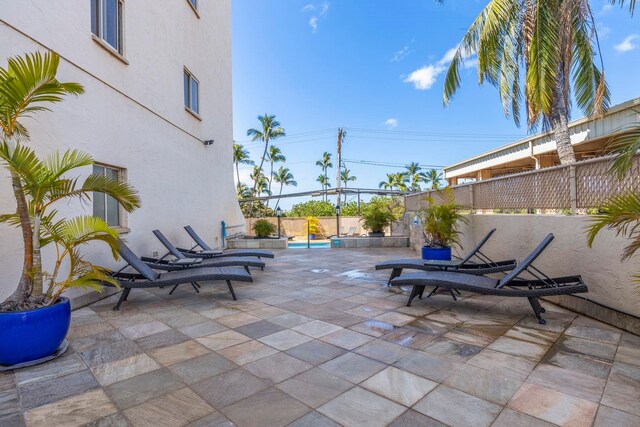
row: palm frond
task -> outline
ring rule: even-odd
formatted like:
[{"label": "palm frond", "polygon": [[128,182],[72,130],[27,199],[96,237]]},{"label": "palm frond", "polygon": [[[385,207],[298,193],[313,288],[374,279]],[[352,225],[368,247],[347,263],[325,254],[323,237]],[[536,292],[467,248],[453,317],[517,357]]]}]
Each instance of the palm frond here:
[{"label": "palm frond", "polygon": [[628,126],[616,130],[607,143],[606,148],[617,156],[610,167],[610,172],[615,173],[619,178],[623,178],[626,173],[630,170],[633,165],[638,152],[640,149],[640,123]]},{"label": "palm frond", "polygon": [[600,208],[600,212],[591,218],[591,224],[588,229],[587,242],[590,248],[592,246],[596,236],[602,229],[615,229],[617,236],[626,236],[631,240],[625,249],[622,258],[623,260],[632,256],[640,247],[640,194],[631,192],[613,196]]},{"label": "palm frond", "polygon": [[82,191],[86,193],[89,192],[99,192],[108,194],[112,197],[128,212],[130,212],[141,206],[141,202],[139,194],[135,188],[128,183],[117,180],[101,174],[93,174],[86,178],[86,179],[82,186]]}]

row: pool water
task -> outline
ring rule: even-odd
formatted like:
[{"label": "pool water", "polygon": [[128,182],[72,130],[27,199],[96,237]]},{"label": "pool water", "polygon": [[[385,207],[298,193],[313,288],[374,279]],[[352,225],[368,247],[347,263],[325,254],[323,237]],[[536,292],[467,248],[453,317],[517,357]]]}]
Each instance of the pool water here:
[{"label": "pool water", "polygon": [[[313,242],[313,240],[310,244],[311,249],[312,248],[330,248],[330,242]],[[307,242],[289,242],[288,244],[288,248],[307,248]]]}]

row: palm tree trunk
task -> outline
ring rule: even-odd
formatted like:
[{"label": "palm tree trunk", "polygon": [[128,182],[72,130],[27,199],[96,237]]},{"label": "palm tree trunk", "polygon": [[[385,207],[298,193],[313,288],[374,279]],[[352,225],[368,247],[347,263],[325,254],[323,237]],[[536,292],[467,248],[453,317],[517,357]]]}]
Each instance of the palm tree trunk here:
[{"label": "palm tree trunk", "polygon": [[236,166],[237,183],[236,185],[238,189],[240,187],[239,170],[239,162],[236,162],[235,166]]},{"label": "palm tree trunk", "polygon": [[[568,106],[566,105],[563,87],[562,78],[558,78],[554,92],[554,103],[551,116],[551,124],[556,142],[559,159],[561,164],[567,164],[574,163],[576,159],[569,132]],[[563,69],[559,68],[559,75],[562,76]]]},{"label": "palm tree trunk", "polygon": [[33,243],[33,275],[32,279],[33,283],[32,288],[32,295],[37,297],[42,296],[43,292],[42,262],[41,253],[41,248],[39,239],[40,231],[40,224],[41,216],[37,212],[34,216],[32,237]]},{"label": "palm tree trunk", "polygon": [[[268,136],[265,135],[265,147],[263,153],[258,171],[260,171],[261,173],[268,149],[269,144],[269,140]],[[252,217],[253,215],[254,203],[252,200],[250,207],[250,213]],[[254,181],[254,186],[253,191],[254,189],[254,195],[257,188],[257,184],[258,180]]]},{"label": "palm tree trunk", "polygon": [[[281,183],[281,184],[279,192],[279,196],[281,196],[283,188],[284,183]],[[276,204],[274,208],[275,209],[277,210],[279,204],[280,198],[281,197],[279,197]]]},{"label": "palm tree trunk", "polygon": [[[270,164],[270,172],[268,188],[269,195],[271,195],[271,187],[273,176],[273,161],[271,161]],[[270,199],[267,199],[266,207],[268,208],[269,206]]]}]

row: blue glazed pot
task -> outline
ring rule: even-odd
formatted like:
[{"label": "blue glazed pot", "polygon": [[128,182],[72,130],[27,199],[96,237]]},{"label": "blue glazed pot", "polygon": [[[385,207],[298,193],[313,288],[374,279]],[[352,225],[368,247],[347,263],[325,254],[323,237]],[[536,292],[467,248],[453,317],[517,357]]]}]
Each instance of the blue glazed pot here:
[{"label": "blue glazed pot", "polygon": [[44,358],[54,353],[65,339],[70,325],[71,311],[69,299],[61,296],[54,305],[25,311],[0,312],[0,365],[12,365]]},{"label": "blue glazed pot", "polygon": [[314,240],[316,239],[316,235],[314,234],[309,234],[309,238],[310,240]]},{"label": "blue glazed pot", "polygon": [[451,260],[451,247],[442,248],[438,248],[423,246],[422,249],[422,259],[427,260]]}]

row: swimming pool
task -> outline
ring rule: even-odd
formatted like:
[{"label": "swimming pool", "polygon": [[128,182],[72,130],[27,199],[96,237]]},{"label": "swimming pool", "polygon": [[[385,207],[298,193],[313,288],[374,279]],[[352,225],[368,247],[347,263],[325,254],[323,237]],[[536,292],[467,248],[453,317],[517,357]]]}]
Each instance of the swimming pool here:
[{"label": "swimming pool", "polygon": [[[330,242],[312,242],[314,241],[310,242],[310,247],[314,249],[319,248],[330,248]],[[288,248],[295,249],[303,248],[307,248],[307,242],[289,242],[288,244]]]}]

